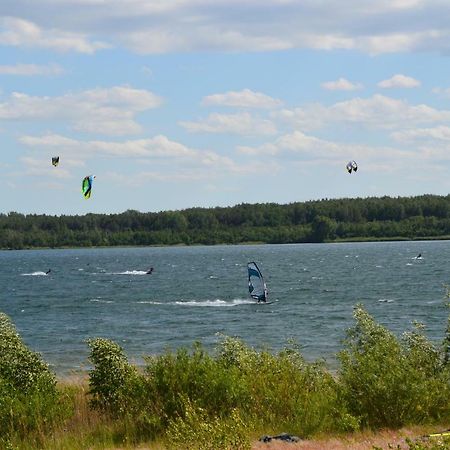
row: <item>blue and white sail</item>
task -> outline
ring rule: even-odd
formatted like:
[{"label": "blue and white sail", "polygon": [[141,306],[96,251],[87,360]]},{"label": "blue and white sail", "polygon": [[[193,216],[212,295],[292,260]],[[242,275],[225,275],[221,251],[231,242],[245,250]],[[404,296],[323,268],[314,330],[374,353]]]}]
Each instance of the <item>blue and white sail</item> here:
[{"label": "blue and white sail", "polygon": [[248,281],[249,293],[251,297],[259,302],[266,302],[268,294],[266,284],[264,280],[263,276],[260,270],[255,262],[250,262],[247,264],[248,272]]}]

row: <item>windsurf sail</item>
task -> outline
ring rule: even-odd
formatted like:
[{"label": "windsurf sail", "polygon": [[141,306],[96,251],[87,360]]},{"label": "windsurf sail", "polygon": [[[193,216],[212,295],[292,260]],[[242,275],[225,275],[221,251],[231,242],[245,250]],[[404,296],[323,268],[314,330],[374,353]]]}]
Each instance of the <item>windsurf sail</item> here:
[{"label": "windsurf sail", "polygon": [[266,302],[268,294],[266,284],[264,280],[263,276],[260,270],[255,262],[250,262],[247,264],[248,272],[248,283],[249,293],[251,297],[259,302]]},{"label": "windsurf sail", "polygon": [[58,156],[54,156],[56,157],[52,157],[52,165],[56,167],[57,165],[58,167],[60,157]]},{"label": "windsurf sail", "polygon": [[91,195],[92,190],[93,180],[96,177],[92,175],[90,175],[85,177],[84,178],[82,182],[82,192],[85,199],[89,199]]}]

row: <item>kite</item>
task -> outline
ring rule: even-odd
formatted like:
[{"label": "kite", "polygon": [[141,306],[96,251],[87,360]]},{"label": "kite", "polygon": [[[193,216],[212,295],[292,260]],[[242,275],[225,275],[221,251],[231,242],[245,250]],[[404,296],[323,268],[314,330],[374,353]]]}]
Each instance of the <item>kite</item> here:
[{"label": "kite", "polygon": [[95,177],[94,175],[85,176],[82,182],[82,192],[85,199],[89,199],[91,195],[93,180]]},{"label": "kite", "polygon": [[56,167],[57,165],[58,167],[60,157],[59,156],[56,156],[52,157],[52,165]]},{"label": "kite", "polygon": [[356,172],[358,167],[356,161],[352,160],[354,161],[349,161],[346,166],[347,171],[350,173],[353,171]]}]

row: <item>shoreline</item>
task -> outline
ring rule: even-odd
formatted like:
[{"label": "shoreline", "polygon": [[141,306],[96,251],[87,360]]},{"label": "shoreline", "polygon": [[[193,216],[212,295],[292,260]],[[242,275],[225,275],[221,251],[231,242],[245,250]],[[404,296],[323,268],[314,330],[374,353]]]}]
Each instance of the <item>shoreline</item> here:
[{"label": "shoreline", "polygon": [[450,240],[450,235],[443,235],[441,236],[428,236],[417,238],[407,238],[398,236],[396,237],[386,238],[366,237],[368,238],[359,237],[344,239],[326,240],[322,242],[292,242],[274,243],[259,241],[246,241],[238,243],[197,244],[176,244],[172,245],[156,244],[130,245],[89,246],[79,246],[75,247],[71,246],[39,247],[7,248],[0,248],[0,251],[42,250],[68,250],[91,249],[132,248],[130,249],[149,248],[170,248],[207,247],[230,246],[248,246],[271,245],[307,245],[312,244],[316,245],[325,244],[355,243],[402,242],[419,242],[442,241],[446,241]]}]

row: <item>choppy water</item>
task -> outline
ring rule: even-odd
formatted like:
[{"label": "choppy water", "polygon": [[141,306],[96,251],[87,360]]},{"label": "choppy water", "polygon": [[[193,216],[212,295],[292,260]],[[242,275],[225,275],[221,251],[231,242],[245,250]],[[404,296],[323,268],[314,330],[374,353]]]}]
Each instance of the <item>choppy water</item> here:
[{"label": "choppy water", "polygon": [[[200,341],[211,349],[216,344],[218,332],[243,338],[248,344],[278,350],[292,337],[303,346],[303,352],[307,359],[325,358],[331,367],[346,330],[352,323],[352,308],[360,301],[377,320],[396,333],[406,332],[413,320],[424,322],[429,338],[438,341],[442,339],[448,311],[443,306],[444,284],[450,283],[449,263],[450,241],[404,242],[156,248],[131,248],[7,251],[0,252],[0,309],[11,317],[26,343],[34,350],[39,351],[59,375],[88,367],[86,338],[98,336],[112,338],[122,345],[131,359],[139,362],[143,355],[159,353],[169,347],[173,349]],[[255,305],[247,296],[246,262],[255,260],[265,275],[273,305]],[[152,275],[145,275],[150,266],[156,268]],[[423,258],[414,259],[420,252]]]}]

